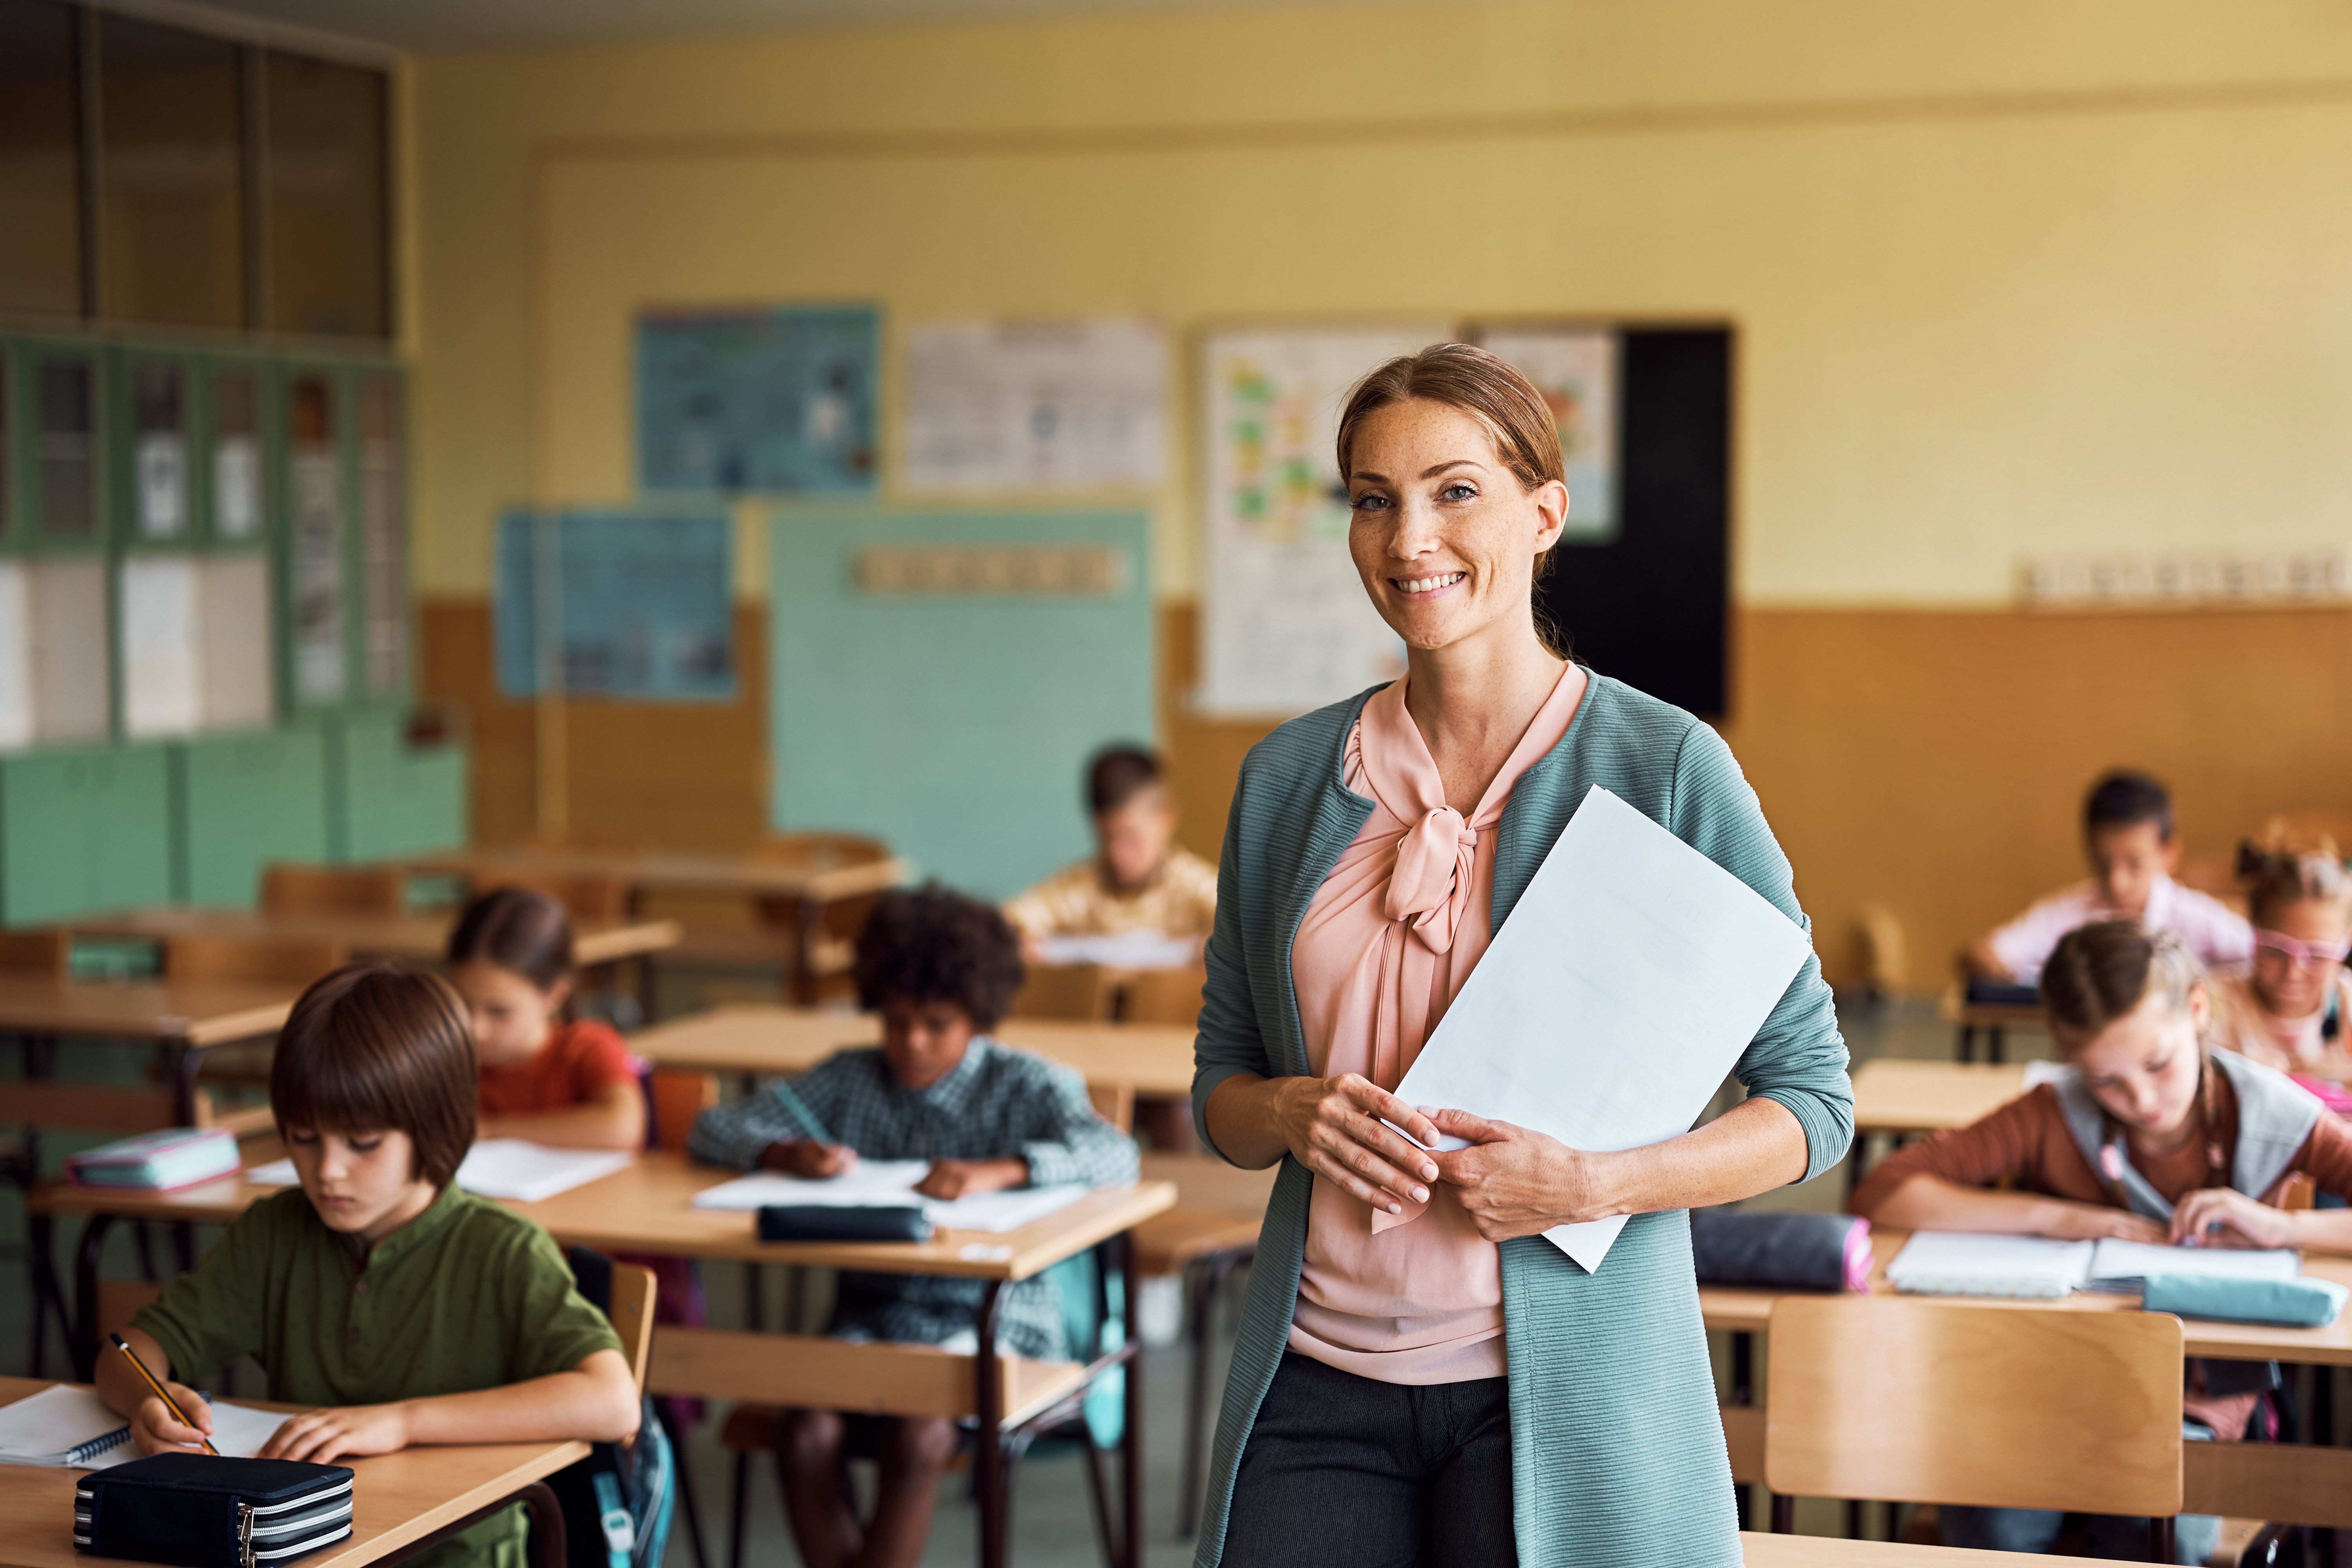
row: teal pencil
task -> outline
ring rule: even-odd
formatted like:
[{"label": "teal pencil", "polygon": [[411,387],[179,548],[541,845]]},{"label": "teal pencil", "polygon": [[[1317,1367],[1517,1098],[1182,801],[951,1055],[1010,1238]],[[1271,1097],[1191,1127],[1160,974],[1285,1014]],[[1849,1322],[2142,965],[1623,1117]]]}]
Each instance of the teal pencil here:
[{"label": "teal pencil", "polygon": [[778,1079],[772,1086],[773,1092],[811,1139],[820,1143],[829,1144],[835,1142],[821,1121],[794,1091],[787,1080]]}]

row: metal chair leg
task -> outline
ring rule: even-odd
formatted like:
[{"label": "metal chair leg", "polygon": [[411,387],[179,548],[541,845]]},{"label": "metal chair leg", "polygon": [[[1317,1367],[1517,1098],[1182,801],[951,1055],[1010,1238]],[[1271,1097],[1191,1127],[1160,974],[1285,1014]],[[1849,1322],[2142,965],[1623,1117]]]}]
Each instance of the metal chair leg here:
[{"label": "metal chair leg", "polygon": [[2175,1554],[2175,1522],[2172,1517],[2168,1516],[2151,1520],[2151,1544],[2150,1562],[2161,1563],[2172,1563]]},{"label": "metal chair leg", "polygon": [[751,1458],[749,1450],[739,1450],[735,1453],[732,1494],[730,1500],[730,1568],[743,1568]]},{"label": "metal chair leg", "polygon": [[1794,1534],[1794,1497],[1777,1493],[1772,1496],[1770,1532],[1778,1534]]},{"label": "metal chair leg", "polygon": [[683,1511],[696,1568],[710,1568],[683,1435],[675,1420],[667,1399],[656,1397],[653,1404],[656,1418],[669,1439],[672,1454],[673,1474],[678,1506]]}]

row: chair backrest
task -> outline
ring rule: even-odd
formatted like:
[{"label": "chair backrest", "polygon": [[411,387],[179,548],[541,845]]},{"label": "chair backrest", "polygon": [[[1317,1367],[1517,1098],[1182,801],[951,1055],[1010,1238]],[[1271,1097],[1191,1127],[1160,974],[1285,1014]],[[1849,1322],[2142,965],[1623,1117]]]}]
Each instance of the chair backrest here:
[{"label": "chair backrest", "polygon": [[348,955],[342,945],[331,942],[186,934],[169,937],[163,942],[163,976],[173,982],[286,984],[303,987],[346,962]]},{"label": "chair backrest", "polygon": [[1769,1321],[1765,1452],[1766,1482],[1776,1494],[2170,1517],[2181,1510],[2182,1327],[2167,1315],[1870,1297],[1781,1297]]},{"label": "chair backrest", "polygon": [[1087,1088],[1089,1100],[1097,1114],[1121,1132],[1132,1132],[1136,1093],[1131,1084],[1106,1084],[1089,1083]]},{"label": "chair backrest", "polygon": [[646,1083],[652,1147],[666,1150],[684,1150],[696,1118],[719,1101],[719,1083],[716,1074],[656,1067],[647,1073]]},{"label": "chair backrest", "polygon": [[1206,971],[1199,965],[1181,969],[1138,971],[1128,975],[1122,984],[1118,1016],[1122,1022],[1193,1026],[1201,1010]]},{"label": "chair backrest", "polygon": [[407,912],[407,874],[397,868],[349,868],[279,863],[264,868],[261,889],[261,909],[272,916],[345,915],[398,917]]},{"label": "chair backrest", "polygon": [[71,948],[71,932],[58,929],[0,931],[0,973],[62,978],[68,976]]},{"label": "chair backrest", "polygon": [[477,895],[502,885],[520,886],[544,894],[562,905],[575,922],[612,923],[626,920],[630,912],[629,884],[622,878],[608,875],[588,874],[536,874],[504,877],[475,887]]},{"label": "chair backrest", "polygon": [[1083,1020],[1107,1020],[1109,1016],[1113,992],[1100,965],[1082,964],[1030,964],[1024,983],[1008,1009],[1012,1016]]},{"label": "chair backrest", "polygon": [[642,1395],[647,1370],[653,1326],[656,1283],[651,1268],[615,1261],[612,1268],[612,1292],[608,1317],[622,1342],[624,1357]]},{"label": "chair backrest", "polygon": [[100,1343],[103,1345],[108,1335],[121,1332],[129,1327],[139,1310],[160,1296],[163,1286],[142,1280],[114,1280],[101,1279],[97,1282],[96,1325]]}]

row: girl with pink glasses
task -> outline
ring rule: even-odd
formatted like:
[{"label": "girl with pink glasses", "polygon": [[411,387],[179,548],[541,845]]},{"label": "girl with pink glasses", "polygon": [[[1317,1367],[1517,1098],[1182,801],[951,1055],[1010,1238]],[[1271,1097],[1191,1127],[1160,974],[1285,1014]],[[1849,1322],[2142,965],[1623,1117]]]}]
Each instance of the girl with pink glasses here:
[{"label": "girl with pink glasses", "polygon": [[2352,1109],[2352,1100],[2329,1095],[2326,1087],[2352,1084],[2352,1051],[2347,1051],[2347,1036],[2352,1036],[2352,974],[2344,962],[2352,952],[2352,882],[2329,845],[2320,853],[2297,854],[2248,845],[2241,851],[2241,870],[2250,883],[2249,913],[2256,931],[2254,954],[2247,973],[2215,979],[2210,1042],[2307,1080],[2337,1110]]}]

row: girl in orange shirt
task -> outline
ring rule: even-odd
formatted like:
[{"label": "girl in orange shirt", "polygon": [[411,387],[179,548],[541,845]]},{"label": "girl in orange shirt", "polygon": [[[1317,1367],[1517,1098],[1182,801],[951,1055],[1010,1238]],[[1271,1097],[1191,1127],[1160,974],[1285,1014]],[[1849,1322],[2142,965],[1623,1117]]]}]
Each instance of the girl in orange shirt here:
[{"label": "girl in orange shirt", "polygon": [[554,1146],[635,1151],[645,1143],[646,1112],[634,1062],[617,1032],[599,1022],[565,1020],[562,1016],[573,986],[573,944],[569,918],[556,900],[529,889],[508,887],[479,895],[464,910],[450,938],[447,953],[451,979],[470,1011],[479,1068],[478,1105],[480,1137],[507,1136]]}]

